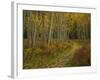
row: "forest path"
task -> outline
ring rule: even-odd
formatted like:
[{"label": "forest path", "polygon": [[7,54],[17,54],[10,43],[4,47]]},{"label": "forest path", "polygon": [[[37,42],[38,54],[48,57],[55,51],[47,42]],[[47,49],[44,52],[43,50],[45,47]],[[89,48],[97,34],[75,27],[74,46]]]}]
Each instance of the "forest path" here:
[{"label": "forest path", "polygon": [[70,50],[68,51],[69,50],[65,50],[58,58],[60,59],[56,60],[57,62],[56,66],[57,65],[59,65],[59,67],[63,65],[64,67],[66,63],[66,66],[69,66],[71,61],[69,60],[73,60],[72,59],[74,56],[75,52],[81,48],[82,46],[74,42],[72,48],[71,52]]},{"label": "forest path", "polygon": [[83,45],[78,44],[75,40],[75,42],[68,43],[70,42],[67,43],[71,45],[72,46],[67,48],[61,52],[58,52],[53,54],[49,54],[45,55],[47,54],[42,54],[40,53],[32,55],[32,61],[27,62],[25,65],[25,67],[34,68],[48,68],[46,67],[50,68],[53,67],[51,68],[58,67],[67,67],[72,66],[72,62],[71,64],[72,61],[71,61],[73,58],[77,50],[78,50],[83,47],[81,46]]}]

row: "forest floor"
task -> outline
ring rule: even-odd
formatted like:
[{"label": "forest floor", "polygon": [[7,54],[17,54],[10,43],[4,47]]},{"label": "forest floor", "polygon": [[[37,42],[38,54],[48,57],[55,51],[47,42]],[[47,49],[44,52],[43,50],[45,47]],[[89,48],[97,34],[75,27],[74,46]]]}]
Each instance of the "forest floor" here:
[{"label": "forest floor", "polygon": [[47,68],[62,67],[67,67],[82,66],[89,66],[91,65],[90,52],[90,41],[78,41],[74,40],[73,42],[73,40],[71,41],[63,42],[58,44],[58,43],[47,46],[48,45],[44,46],[42,44],[42,46],[35,48],[30,48],[24,49],[23,58],[23,68],[26,69],[41,68]]}]

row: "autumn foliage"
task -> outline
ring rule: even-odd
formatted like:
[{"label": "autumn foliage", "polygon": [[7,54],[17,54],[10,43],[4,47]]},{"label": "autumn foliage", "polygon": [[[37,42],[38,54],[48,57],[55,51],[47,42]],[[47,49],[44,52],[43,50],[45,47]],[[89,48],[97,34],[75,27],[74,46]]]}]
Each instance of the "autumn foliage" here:
[{"label": "autumn foliage", "polygon": [[91,43],[91,14],[89,13],[83,13],[65,12],[59,12],[43,11],[39,11],[23,10],[23,67],[24,69],[41,68],[47,68],[60,67],[64,67],[83,66],[90,66],[91,64],[91,46],[90,41]]}]

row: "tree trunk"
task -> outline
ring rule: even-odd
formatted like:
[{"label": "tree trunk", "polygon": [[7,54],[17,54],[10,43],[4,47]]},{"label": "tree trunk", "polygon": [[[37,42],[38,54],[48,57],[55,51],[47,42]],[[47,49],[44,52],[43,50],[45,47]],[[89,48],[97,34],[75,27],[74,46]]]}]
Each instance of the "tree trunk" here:
[{"label": "tree trunk", "polygon": [[37,46],[36,45],[36,40],[37,28],[37,20],[38,12],[35,13],[34,24],[34,29],[33,36],[34,34],[33,39],[33,47]]},{"label": "tree trunk", "polygon": [[28,19],[27,24],[28,22],[27,28],[27,32],[29,44],[29,48],[33,47],[32,46],[32,42],[31,29],[31,19],[30,14],[31,16],[30,12],[26,13],[28,14]]},{"label": "tree trunk", "polygon": [[48,41],[48,45],[49,45],[51,41],[52,33],[53,21],[54,13],[52,11],[51,15],[50,24],[49,32]]}]

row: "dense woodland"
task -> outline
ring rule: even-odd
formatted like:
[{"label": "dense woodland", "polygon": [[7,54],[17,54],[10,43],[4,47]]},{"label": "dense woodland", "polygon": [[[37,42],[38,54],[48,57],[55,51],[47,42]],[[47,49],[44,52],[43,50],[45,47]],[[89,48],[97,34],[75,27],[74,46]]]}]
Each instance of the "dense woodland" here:
[{"label": "dense woodland", "polygon": [[[88,13],[63,12],[57,12],[39,11],[23,10],[23,45],[24,49],[23,54],[23,68],[36,68],[57,67],[76,66],[81,66],[81,65],[85,66],[90,65],[90,45],[91,21],[91,15]],[[61,58],[62,55],[66,55],[66,57],[63,57]],[[82,60],[78,60],[81,58],[83,58]],[[75,61],[74,59],[76,59],[76,63]],[[66,59],[69,58],[69,60]],[[79,61],[81,62],[78,62]]]}]

